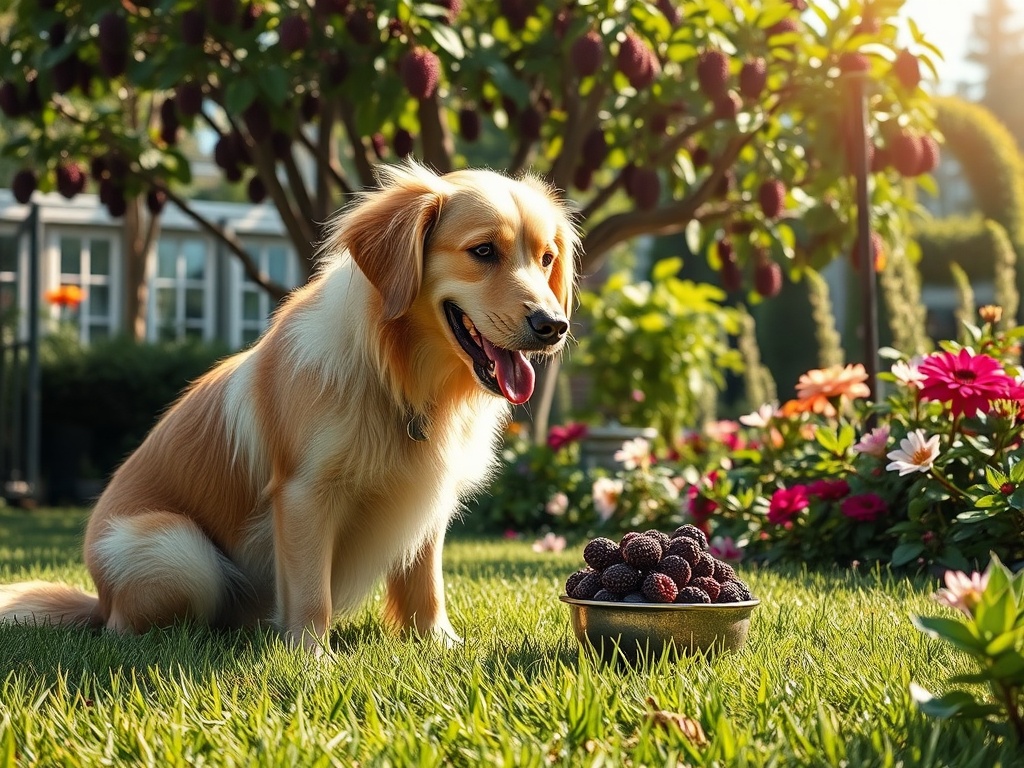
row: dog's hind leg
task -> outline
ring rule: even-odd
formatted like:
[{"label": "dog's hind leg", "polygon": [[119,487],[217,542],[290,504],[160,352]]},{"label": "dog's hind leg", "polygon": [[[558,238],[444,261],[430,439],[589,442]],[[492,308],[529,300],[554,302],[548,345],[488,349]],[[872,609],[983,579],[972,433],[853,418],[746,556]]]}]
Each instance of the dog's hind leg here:
[{"label": "dog's hind leg", "polygon": [[232,593],[246,581],[238,570],[190,518],[171,512],[148,511],[134,515],[114,517],[108,520],[87,548],[87,561],[99,587],[100,599],[107,617],[106,628],[121,632],[142,632],[151,627],[164,627],[183,620],[216,624],[232,599]]},{"label": "dog's hind leg", "polygon": [[387,622],[400,630],[413,631],[424,637],[433,637],[449,647],[460,643],[461,639],[451,626],[446,609],[442,570],[442,553],[445,531],[443,526],[440,531],[428,538],[411,564],[392,573],[388,579],[384,616]]}]

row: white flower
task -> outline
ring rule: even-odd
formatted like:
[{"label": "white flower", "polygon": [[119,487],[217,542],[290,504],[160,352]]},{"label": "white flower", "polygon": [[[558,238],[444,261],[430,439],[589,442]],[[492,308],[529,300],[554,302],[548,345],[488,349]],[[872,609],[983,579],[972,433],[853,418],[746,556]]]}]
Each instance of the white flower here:
[{"label": "white flower", "polygon": [[547,533],[544,537],[535,541],[532,546],[533,552],[560,552],[564,550],[566,546],[566,541],[564,537],[551,533]]},{"label": "white flower", "polygon": [[562,492],[558,492],[548,501],[545,508],[547,513],[552,516],[558,517],[564,515],[568,509],[569,500],[566,494]]},{"label": "white flower", "polygon": [[647,468],[650,463],[650,444],[646,439],[639,437],[632,440],[626,441],[620,450],[616,451],[614,455],[614,459],[624,464],[625,469],[629,470],[633,470],[639,467]]},{"label": "white flower", "polygon": [[909,388],[920,389],[923,382],[926,378],[919,370],[917,365],[914,360],[908,362],[898,361],[891,366],[891,372],[899,383]]},{"label": "white flower", "polygon": [[603,477],[595,480],[592,489],[592,495],[595,508],[602,522],[607,521],[615,511],[624,486],[623,481]]},{"label": "white flower", "polygon": [[924,430],[917,429],[907,435],[900,443],[900,448],[888,453],[886,457],[893,461],[887,465],[886,470],[898,470],[901,476],[916,472],[927,472],[933,465],[939,454],[939,435],[927,437]]},{"label": "white flower", "polygon": [[746,426],[757,428],[767,428],[776,413],[776,406],[772,404],[767,403],[760,406],[756,411],[739,417],[739,422]]}]

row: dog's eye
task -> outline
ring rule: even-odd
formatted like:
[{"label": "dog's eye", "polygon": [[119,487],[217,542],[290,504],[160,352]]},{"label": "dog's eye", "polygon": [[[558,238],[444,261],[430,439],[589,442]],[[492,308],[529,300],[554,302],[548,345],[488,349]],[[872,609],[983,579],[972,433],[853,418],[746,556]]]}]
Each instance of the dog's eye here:
[{"label": "dog's eye", "polygon": [[547,267],[550,266],[554,259],[554,254],[548,252],[543,255],[541,262],[543,267]]},{"label": "dog's eye", "polygon": [[491,260],[495,258],[497,254],[496,250],[492,243],[484,243],[473,247],[468,250],[475,257],[482,260]]}]

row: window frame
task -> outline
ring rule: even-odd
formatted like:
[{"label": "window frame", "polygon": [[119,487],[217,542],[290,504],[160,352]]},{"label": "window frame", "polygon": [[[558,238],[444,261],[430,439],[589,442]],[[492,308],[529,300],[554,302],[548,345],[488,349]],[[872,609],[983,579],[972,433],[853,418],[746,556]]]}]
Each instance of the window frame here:
[{"label": "window frame", "polygon": [[[216,336],[216,293],[217,289],[216,250],[211,239],[189,231],[164,230],[154,242],[147,259],[146,281],[148,289],[147,312],[147,341],[154,342],[170,340],[182,341],[189,337],[186,330],[197,327],[201,332],[199,337],[204,341],[212,341]],[[174,336],[166,340],[161,333],[164,327],[158,311],[159,303],[157,296],[161,288],[174,288]],[[202,279],[188,278],[184,245],[188,242],[202,243],[204,254],[204,266]],[[175,264],[175,277],[159,276],[160,246],[168,241],[176,243]],[[186,295],[191,290],[199,289],[203,291],[203,315],[201,319],[188,318],[186,311]]]},{"label": "window frame", "polygon": [[[107,325],[107,338],[116,336],[122,329],[122,240],[118,233],[108,229],[77,226],[51,225],[47,240],[47,250],[50,269],[46,270],[43,285],[43,292],[57,289],[64,285],[77,285],[84,291],[83,299],[72,321],[77,325],[79,342],[86,345],[93,342],[93,325]],[[93,241],[105,241],[109,246],[109,271],[102,276],[92,273]],[[77,274],[63,271],[63,239],[77,239],[79,243],[79,262]],[[93,314],[92,287],[105,287],[108,291],[108,306],[106,315]],[[53,321],[70,318],[62,318],[62,307],[50,304],[45,310]]]}]

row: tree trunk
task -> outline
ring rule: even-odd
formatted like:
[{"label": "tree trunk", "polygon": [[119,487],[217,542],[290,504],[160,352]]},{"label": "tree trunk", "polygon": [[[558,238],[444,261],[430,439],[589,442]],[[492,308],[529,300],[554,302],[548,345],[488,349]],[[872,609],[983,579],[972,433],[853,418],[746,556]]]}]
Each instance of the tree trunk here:
[{"label": "tree trunk", "polygon": [[150,215],[145,211],[143,199],[139,196],[128,204],[124,219],[123,242],[123,262],[124,270],[122,327],[136,341],[146,340],[148,288],[146,280],[146,264],[149,251],[156,239],[159,228],[159,217]]}]

